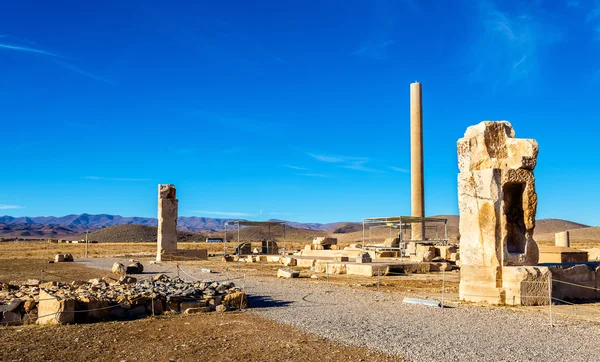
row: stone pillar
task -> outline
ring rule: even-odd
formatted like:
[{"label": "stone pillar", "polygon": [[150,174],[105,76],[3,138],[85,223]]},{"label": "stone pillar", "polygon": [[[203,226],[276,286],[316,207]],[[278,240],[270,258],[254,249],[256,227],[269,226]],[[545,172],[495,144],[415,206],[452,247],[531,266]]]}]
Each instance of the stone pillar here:
[{"label": "stone pillar", "polygon": [[178,207],[178,201],[176,198],[176,190],[173,184],[158,184],[158,225],[157,248],[157,261],[161,261],[162,253],[171,253],[177,251],[177,229]]},{"label": "stone pillar", "polygon": [[[410,85],[410,136],[411,158],[411,215],[414,217],[425,217],[424,196],[424,177],[423,154],[422,108],[422,91],[420,82],[415,82]],[[412,240],[425,240],[425,230],[424,223],[416,223],[411,225],[411,233]]]},{"label": "stone pillar", "polygon": [[570,236],[569,231],[565,231],[563,232],[555,233],[555,246],[560,247],[570,247]]},{"label": "stone pillar", "polygon": [[547,283],[549,271],[547,267],[538,267],[539,253],[538,247],[533,238],[537,205],[534,173],[538,152],[537,142],[532,139],[518,139],[510,122],[485,122],[469,127],[457,144],[459,168],[458,183],[460,247],[461,265],[459,295],[461,300],[472,302],[485,302],[493,304],[530,305],[547,303]]}]

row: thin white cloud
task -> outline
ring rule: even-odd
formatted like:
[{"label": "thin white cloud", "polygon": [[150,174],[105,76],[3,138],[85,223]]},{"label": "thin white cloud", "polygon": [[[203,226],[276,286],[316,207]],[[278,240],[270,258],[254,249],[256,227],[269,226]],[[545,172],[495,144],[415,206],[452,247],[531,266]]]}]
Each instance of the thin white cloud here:
[{"label": "thin white cloud", "polygon": [[193,212],[201,214],[211,215],[224,216],[244,217],[251,216],[255,216],[255,214],[252,214],[240,212],[233,212],[217,211],[197,210],[193,210]]},{"label": "thin white cloud", "polygon": [[[54,63],[81,75],[95,80],[114,85],[113,81],[86,71],[72,64],[66,63],[56,59],[67,59],[67,57],[51,52],[39,48],[5,43],[0,43],[0,49],[24,53],[34,54],[40,56],[49,57]],[[17,37],[5,35],[0,35],[0,38],[11,38],[16,39],[22,42],[22,40]],[[33,44],[31,41],[27,43]]]},{"label": "thin white cloud", "polygon": [[22,207],[23,206],[14,205],[0,204],[0,210],[18,209],[21,209]]},{"label": "thin white cloud", "polygon": [[119,178],[111,177],[91,176],[84,176],[83,179],[92,180],[114,181],[152,181],[152,179],[140,178]]},{"label": "thin white cloud", "polygon": [[361,164],[353,164],[349,165],[341,166],[344,168],[353,170],[358,171],[370,173],[385,173],[385,171],[380,170],[367,167],[366,167]]},{"label": "thin white cloud", "polygon": [[307,155],[319,161],[330,163],[336,163],[343,162],[344,158],[343,157],[333,156],[323,155],[311,153],[307,153]]},{"label": "thin white cloud", "polygon": [[88,72],[81,69],[73,65],[55,60],[54,61],[55,63],[64,67],[74,72],[94,80],[100,81],[106,83],[113,85],[116,85],[114,84],[116,83],[111,80],[102,77]]},{"label": "thin white cloud", "polygon": [[530,7],[518,12],[513,12],[500,9],[498,5],[506,5],[503,3],[486,0],[477,2],[477,13],[475,17],[477,28],[473,33],[479,35],[472,44],[468,58],[472,70],[469,76],[472,81],[486,83],[493,87],[510,86],[515,84],[524,83],[531,85],[539,73],[539,53],[546,47],[559,41],[562,36],[549,22],[544,20],[543,11],[539,6],[532,3]]},{"label": "thin white cloud", "polygon": [[394,171],[405,173],[409,173],[411,172],[407,169],[397,167],[393,166],[388,166],[388,168]]},{"label": "thin white cloud", "polygon": [[600,1],[598,1],[592,9],[587,13],[586,18],[586,23],[587,23],[591,26],[593,31],[594,31],[596,40],[600,40]]},{"label": "thin white cloud", "polygon": [[310,177],[326,178],[330,178],[331,176],[325,174],[313,173],[301,173],[303,174],[298,174],[299,176]]},{"label": "thin white cloud", "polygon": [[9,44],[0,43],[0,48],[19,52],[32,53],[45,55],[59,58],[62,57],[57,54],[39,49],[29,47],[13,45]]},{"label": "thin white cloud", "polygon": [[383,41],[370,41],[362,45],[356,50],[352,53],[355,55],[370,59],[383,60],[388,60],[388,47],[394,44],[396,42],[393,40],[385,40]]},{"label": "thin white cloud", "polygon": [[287,165],[282,165],[285,167],[296,170],[308,170],[308,168],[301,167],[297,166],[289,165],[285,164]]},{"label": "thin white cloud", "polygon": [[371,173],[385,173],[385,171],[380,170],[365,166],[371,160],[366,157],[356,157],[338,156],[318,154],[310,153],[306,153],[311,157],[321,162],[337,164],[339,167],[352,170]]}]

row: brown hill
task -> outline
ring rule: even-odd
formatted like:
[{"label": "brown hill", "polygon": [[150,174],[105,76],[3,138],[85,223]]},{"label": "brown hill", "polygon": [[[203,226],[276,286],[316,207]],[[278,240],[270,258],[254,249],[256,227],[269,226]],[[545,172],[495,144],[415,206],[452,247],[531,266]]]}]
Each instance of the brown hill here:
[{"label": "brown hill", "polygon": [[[314,237],[327,236],[328,232],[321,230],[313,230],[286,226],[285,231],[286,241],[306,242],[311,241]],[[256,242],[264,239],[268,239],[269,235],[269,228],[266,226],[253,226],[240,228],[240,241]],[[272,226],[270,229],[270,237],[278,242],[283,241],[283,226]],[[237,243],[237,228],[228,228],[227,235],[227,239]],[[224,232],[219,232],[217,233],[211,233],[210,236],[224,238]]]},{"label": "brown hill", "polygon": [[[157,227],[134,224],[122,224],[124,225],[111,226],[93,232],[88,235],[89,240],[101,242],[156,242],[157,238]],[[201,233],[197,233],[182,231],[178,231],[178,241],[182,242],[189,241],[204,240],[206,236]]]},{"label": "brown hill", "polygon": [[536,221],[535,235],[539,235],[540,234],[555,233],[563,231],[584,228],[588,228],[590,226],[570,221],[559,219],[540,219]]}]

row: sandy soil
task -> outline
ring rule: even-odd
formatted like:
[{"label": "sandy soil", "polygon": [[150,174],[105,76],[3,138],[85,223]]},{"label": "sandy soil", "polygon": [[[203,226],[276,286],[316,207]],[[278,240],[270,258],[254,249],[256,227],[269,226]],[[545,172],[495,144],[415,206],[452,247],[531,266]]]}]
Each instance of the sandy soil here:
[{"label": "sandy soil", "polygon": [[209,313],[189,316],[175,315],[150,318],[127,322],[115,322],[47,327],[32,326],[0,327],[0,361],[211,361],[385,361],[400,360],[364,348],[350,347],[299,331],[295,328],[245,313]]}]

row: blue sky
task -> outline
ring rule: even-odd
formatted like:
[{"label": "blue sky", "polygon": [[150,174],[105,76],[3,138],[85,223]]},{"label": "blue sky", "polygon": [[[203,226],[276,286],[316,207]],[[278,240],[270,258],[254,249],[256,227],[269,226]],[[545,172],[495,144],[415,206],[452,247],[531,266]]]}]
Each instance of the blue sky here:
[{"label": "blue sky", "polygon": [[2,170],[0,176],[0,213],[17,216],[62,215],[72,213],[108,213],[129,216],[155,216],[157,183],[175,183],[180,201],[180,215],[256,219],[280,218],[306,222],[327,222],[410,213],[409,140],[409,84],[417,79],[423,83],[426,203],[427,214],[457,214],[457,167],[456,142],[467,127],[486,119],[511,121],[518,137],[538,139],[540,150],[536,174],[539,199],[538,218],[556,217],[598,225],[600,162],[598,150],[600,77],[600,2],[596,1],[203,1],[141,2],[23,1],[0,4],[0,106]]}]

